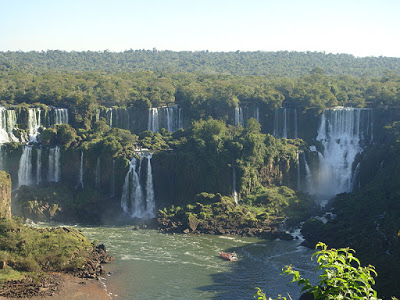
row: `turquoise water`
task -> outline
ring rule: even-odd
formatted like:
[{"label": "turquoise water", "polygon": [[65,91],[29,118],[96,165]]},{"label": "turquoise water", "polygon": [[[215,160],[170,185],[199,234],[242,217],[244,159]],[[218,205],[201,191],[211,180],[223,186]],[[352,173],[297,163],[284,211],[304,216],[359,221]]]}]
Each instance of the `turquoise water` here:
[{"label": "turquoise water", "polygon": [[[104,276],[103,281],[112,299],[253,299],[255,287],[261,287],[268,296],[275,297],[279,294],[285,295],[288,291],[293,299],[298,299],[300,289],[294,284],[288,285],[291,278],[279,275],[283,266],[290,264],[299,269],[306,278],[315,278],[314,271],[315,267],[310,258],[313,251],[300,246],[301,240],[285,241],[269,241],[252,238],[204,235],[172,235],[162,234],[154,230],[142,230],[134,231],[131,226],[124,227],[78,227],[92,240],[97,239],[106,245],[108,253],[116,257],[115,262],[106,265],[106,271],[112,273]],[[230,262],[219,258],[219,251],[236,251],[240,261]]]}]

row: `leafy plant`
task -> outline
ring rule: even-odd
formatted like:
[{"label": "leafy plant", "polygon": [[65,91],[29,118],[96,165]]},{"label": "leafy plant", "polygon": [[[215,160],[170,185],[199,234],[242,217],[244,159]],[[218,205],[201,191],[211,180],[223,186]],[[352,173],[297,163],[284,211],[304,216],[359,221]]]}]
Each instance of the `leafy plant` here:
[{"label": "leafy plant", "polygon": [[[315,247],[322,249],[311,256],[317,258],[317,266],[316,270],[323,270],[323,272],[319,277],[319,281],[317,285],[312,285],[309,279],[305,279],[300,275],[299,271],[294,270],[291,266],[285,266],[281,274],[290,275],[294,276],[291,282],[296,282],[303,287],[301,291],[313,295],[315,299],[378,299],[377,293],[372,287],[375,283],[374,279],[377,275],[374,267],[370,265],[366,267],[361,267],[360,262],[353,254],[355,251],[349,248],[328,249],[326,244],[319,242]],[[261,300],[267,299],[264,293],[259,288],[254,298]],[[287,299],[280,296],[276,299]]]}]

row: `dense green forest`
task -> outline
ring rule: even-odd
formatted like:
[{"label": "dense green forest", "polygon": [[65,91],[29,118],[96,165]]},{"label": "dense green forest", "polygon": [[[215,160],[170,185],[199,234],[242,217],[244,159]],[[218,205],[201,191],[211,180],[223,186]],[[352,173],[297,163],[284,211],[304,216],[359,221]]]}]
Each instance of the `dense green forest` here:
[{"label": "dense green forest", "polygon": [[293,77],[299,77],[309,73],[315,68],[322,68],[330,75],[343,75],[380,77],[388,70],[400,75],[400,58],[380,57],[356,57],[346,54],[329,54],[318,52],[291,52],[287,51],[271,52],[258,51],[254,52],[215,52],[203,51],[189,52],[160,51],[154,50],[131,50],[123,52],[112,52],[108,51],[100,52],[69,52],[57,50],[43,52],[0,52],[0,71],[9,69],[35,73],[35,72],[50,71],[60,72],[67,71],[95,71],[118,72],[149,71],[167,73],[183,73],[193,72],[207,74],[224,74],[244,76],[251,75]]},{"label": "dense green forest", "polygon": [[216,118],[224,117],[228,111],[239,105],[258,105],[270,110],[283,106],[296,108],[302,112],[313,110],[318,114],[325,108],[339,105],[355,107],[393,108],[399,107],[400,91],[400,76],[388,71],[381,77],[374,78],[364,77],[360,78],[347,75],[333,76],[325,75],[323,70],[316,68],[310,74],[297,78],[271,78],[260,76],[209,75],[184,73],[174,74],[155,73],[148,71],[128,73],[123,72],[115,73],[96,71],[74,73],[42,72],[35,74],[20,71],[6,70],[0,71],[0,100],[3,104],[38,103],[60,107],[76,107],[84,117],[100,105],[108,107],[114,106],[147,108],[176,103],[185,110],[186,119],[197,119],[209,116]]}]

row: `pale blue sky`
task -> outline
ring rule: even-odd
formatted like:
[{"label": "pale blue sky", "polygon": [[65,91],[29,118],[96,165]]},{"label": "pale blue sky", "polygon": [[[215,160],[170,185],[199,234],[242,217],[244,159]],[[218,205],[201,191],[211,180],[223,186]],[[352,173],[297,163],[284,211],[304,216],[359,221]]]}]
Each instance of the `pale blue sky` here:
[{"label": "pale blue sky", "polygon": [[358,56],[387,56],[400,57],[400,0],[333,0],[200,0],[67,0],[0,0],[0,51],[33,50],[99,50],[122,51],[130,49],[151,49],[168,50],[253,51],[257,50],[268,51],[288,50],[293,51],[325,51],[329,53],[349,53]]}]

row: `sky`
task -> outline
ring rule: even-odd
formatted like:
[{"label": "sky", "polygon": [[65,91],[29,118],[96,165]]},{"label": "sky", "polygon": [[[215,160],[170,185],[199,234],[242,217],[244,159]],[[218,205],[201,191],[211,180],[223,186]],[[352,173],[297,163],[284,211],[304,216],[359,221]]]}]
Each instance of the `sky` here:
[{"label": "sky", "polygon": [[0,51],[38,51],[55,50],[78,51],[102,51],[106,50],[119,52],[131,49],[151,49],[181,51],[199,51],[203,50],[216,51],[313,51],[331,53],[346,53],[361,57],[370,56],[400,57],[400,0],[334,0],[185,0],[0,0]]}]

